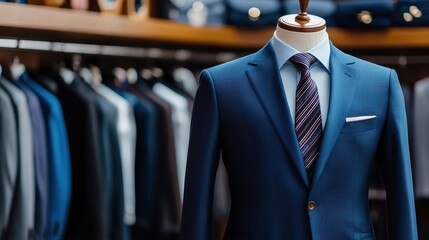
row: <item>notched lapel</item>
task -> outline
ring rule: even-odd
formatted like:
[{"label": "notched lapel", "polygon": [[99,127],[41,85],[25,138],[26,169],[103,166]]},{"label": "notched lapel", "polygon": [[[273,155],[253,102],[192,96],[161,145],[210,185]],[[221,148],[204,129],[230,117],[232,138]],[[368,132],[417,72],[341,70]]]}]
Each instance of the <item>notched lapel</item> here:
[{"label": "notched lapel", "polygon": [[359,71],[354,66],[354,62],[350,56],[343,53],[336,48],[331,43],[331,58],[330,62],[331,74],[331,93],[329,103],[329,107],[326,126],[323,132],[322,145],[321,145],[319,157],[311,186],[311,188],[314,188],[323,171],[327,161],[328,161],[330,154],[338,138],[340,132],[343,126],[351,105],[354,95],[355,90],[359,77]]},{"label": "notched lapel", "polygon": [[253,88],[257,96],[283,144],[302,178],[305,184],[309,187],[309,182],[307,174],[300,151],[293,123],[290,116],[290,112],[283,88],[280,75],[275,58],[274,52],[270,43],[254,55],[253,61],[249,62],[250,68],[246,73]]}]

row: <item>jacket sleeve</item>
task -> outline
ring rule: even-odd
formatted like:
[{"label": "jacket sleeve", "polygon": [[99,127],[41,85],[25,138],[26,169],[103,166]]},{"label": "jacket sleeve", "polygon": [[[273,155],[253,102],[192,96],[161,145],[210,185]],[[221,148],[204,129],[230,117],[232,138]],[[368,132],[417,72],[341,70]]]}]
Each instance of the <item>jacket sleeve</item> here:
[{"label": "jacket sleeve", "polygon": [[380,167],[387,195],[387,210],[388,232],[388,239],[404,239],[417,240],[417,231],[413,187],[409,150],[407,124],[404,100],[396,72],[392,69],[390,74],[389,95],[389,100],[385,123],[380,148]]},{"label": "jacket sleeve", "polygon": [[219,160],[219,117],[217,101],[214,85],[210,75],[207,71],[203,71],[200,78],[200,84],[196,96],[192,115],[191,130],[186,171],[184,201],[183,206],[181,228],[181,239],[185,240],[189,240],[193,239],[200,240],[212,239],[212,210],[214,183]]}]

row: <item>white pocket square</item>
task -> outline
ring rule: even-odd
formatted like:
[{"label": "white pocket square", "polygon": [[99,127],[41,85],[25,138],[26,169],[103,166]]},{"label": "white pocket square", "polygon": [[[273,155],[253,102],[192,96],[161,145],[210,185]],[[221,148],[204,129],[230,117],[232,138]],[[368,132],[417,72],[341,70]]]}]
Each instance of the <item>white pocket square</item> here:
[{"label": "white pocket square", "polygon": [[350,117],[346,118],[346,122],[354,122],[368,120],[376,118],[376,115],[372,115],[370,116],[366,116]]}]

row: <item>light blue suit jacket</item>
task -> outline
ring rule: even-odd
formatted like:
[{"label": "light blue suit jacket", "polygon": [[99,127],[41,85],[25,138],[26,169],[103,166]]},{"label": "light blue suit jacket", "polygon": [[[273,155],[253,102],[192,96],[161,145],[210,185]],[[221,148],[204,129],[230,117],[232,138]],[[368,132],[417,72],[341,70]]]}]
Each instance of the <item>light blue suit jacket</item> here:
[{"label": "light blue suit jacket", "polygon": [[[368,206],[368,188],[374,169],[379,168],[382,174],[387,193],[388,231],[389,239],[417,239],[416,224],[404,102],[396,71],[352,57],[331,46],[330,68],[331,78],[331,92],[327,123],[324,130],[320,154],[312,181],[310,182],[306,172],[282,86],[272,46],[269,44],[255,54],[203,71],[194,107],[187,170],[181,234],[181,239],[211,239],[212,231],[211,217],[214,180],[220,151],[222,155],[229,178],[231,194],[231,210],[224,239],[313,240],[375,239]],[[377,116],[368,120],[347,122],[346,117]],[[309,201],[315,202],[314,210],[309,209]]]}]

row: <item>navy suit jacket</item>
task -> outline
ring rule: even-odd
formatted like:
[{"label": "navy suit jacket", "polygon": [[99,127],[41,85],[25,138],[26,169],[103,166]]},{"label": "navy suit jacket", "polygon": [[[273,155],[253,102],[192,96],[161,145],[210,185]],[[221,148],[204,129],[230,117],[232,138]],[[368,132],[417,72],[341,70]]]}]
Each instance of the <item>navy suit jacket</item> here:
[{"label": "navy suit jacket", "polygon": [[[368,188],[373,171],[377,166],[381,170],[387,194],[388,230],[389,239],[417,239],[416,224],[404,102],[397,76],[394,70],[382,67],[350,56],[331,46],[330,66],[331,80],[331,94],[327,122],[324,130],[320,153],[312,181],[307,176],[283,89],[272,46],[269,44],[255,54],[203,71],[194,106],[187,169],[181,235],[181,239],[212,239],[212,210],[213,188],[220,149],[228,173],[231,196],[231,209],[224,239],[260,239],[333,240],[356,239],[375,239],[368,206]],[[346,117],[377,116],[366,121],[346,122]],[[315,203],[314,209],[308,206],[311,200]]]},{"label": "navy suit jacket", "polygon": [[136,142],[135,167],[136,211],[137,218],[133,233],[133,239],[152,239],[156,238],[155,229],[156,201],[157,197],[156,192],[157,181],[156,177],[157,161],[156,148],[158,120],[155,106],[149,101],[141,97],[139,98],[117,87],[110,85],[109,87],[128,101],[133,107],[135,116],[137,137]]}]

